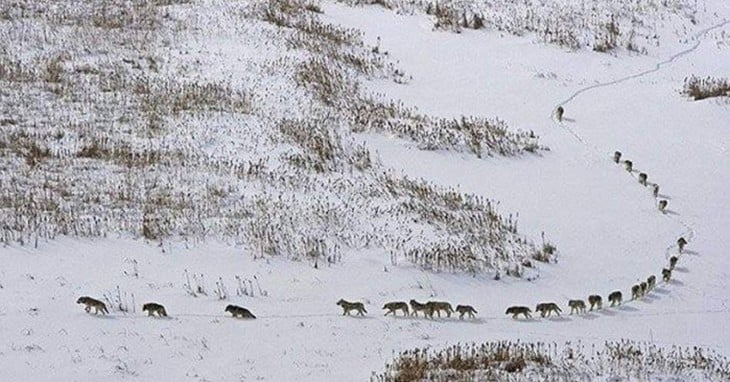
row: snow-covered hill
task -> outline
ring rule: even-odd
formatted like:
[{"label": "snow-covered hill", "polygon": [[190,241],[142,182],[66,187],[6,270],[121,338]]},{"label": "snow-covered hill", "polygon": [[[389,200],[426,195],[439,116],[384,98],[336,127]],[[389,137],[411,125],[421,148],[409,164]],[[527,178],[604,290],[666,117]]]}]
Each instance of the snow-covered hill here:
[{"label": "snow-covered hill", "polygon": [[[488,14],[485,29],[436,28],[425,3],[350,6],[279,1],[232,2],[210,0],[113,2],[101,7],[17,1],[0,5],[0,36],[14,44],[0,48],[0,120],[2,235],[0,279],[0,380],[172,379],[177,380],[366,380],[401,350],[495,340],[598,343],[625,338],[666,346],[703,346],[730,355],[730,336],[724,329],[728,317],[727,270],[730,175],[729,104],[716,98],[694,101],[680,93],[686,76],[727,78],[730,72],[730,7],[723,1],[639,2],[632,27],[651,35],[645,51],[637,52],[623,43],[605,53],[594,51],[592,35],[603,21],[574,1],[542,1],[519,4],[551,22],[545,11],[563,3],[565,30],[579,33],[583,42],[570,49],[530,30],[500,28],[500,13]],[[628,301],[631,286],[666,268],[681,235],[690,241],[671,279],[637,301],[579,316],[567,316],[566,300],[621,290]],[[474,305],[478,320],[383,317],[382,303],[415,298]],[[517,320],[503,314],[507,305],[533,305],[554,300],[565,310],[560,318]],[[82,294],[104,299],[112,309],[106,318],[87,314],[74,302]],[[338,299],[363,301],[369,314],[363,318],[342,317]],[[639,171],[661,186],[658,199],[668,201],[667,213],[661,213],[649,188],[638,184]],[[140,309],[148,300],[166,305],[170,318],[147,318]],[[248,307],[257,320],[232,320],[223,310],[228,303]],[[616,149],[635,164],[633,174],[611,160]],[[558,247],[547,264],[533,259],[546,255],[542,239]],[[599,2],[598,15],[611,15],[609,2]],[[566,109],[561,123],[553,115],[558,104]],[[615,10],[620,22],[634,13]],[[474,7],[484,16],[490,2]]]}]

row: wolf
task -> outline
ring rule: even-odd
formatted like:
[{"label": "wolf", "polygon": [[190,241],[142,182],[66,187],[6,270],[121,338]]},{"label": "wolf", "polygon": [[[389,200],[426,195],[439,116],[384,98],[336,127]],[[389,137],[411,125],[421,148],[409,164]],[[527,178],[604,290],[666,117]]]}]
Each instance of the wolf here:
[{"label": "wolf", "polygon": [[631,290],[632,294],[632,299],[637,299],[641,297],[641,288],[639,284],[635,284],[637,285],[632,286]]},{"label": "wolf", "polygon": [[684,237],[680,237],[677,241],[677,243],[680,255],[682,253],[684,248],[688,242],[687,241]]},{"label": "wolf", "polygon": [[648,294],[648,286],[647,282],[641,282],[640,284],[641,294],[642,296],[646,295],[647,292]]},{"label": "wolf", "polygon": [[457,305],[456,309],[454,310],[460,314],[459,319],[463,319],[464,315],[468,315],[470,319],[471,318],[474,318],[477,312],[472,306],[468,305]]},{"label": "wolf", "polygon": [[670,281],[672,271],[669,269],[664,268],[663,267],[662,272],[663,281],[668,282]]},{"label": "wolf", "polygon": [[650,275],[647,279],[647,284],[648,290],[653,290],[656,284],[656,276],[652,275]]},{"label": "wolf", "polygon": [[343,299],[341,299],[336,303],[343,308],[343,315],[350,315],[350,310],[356,310],[359,316],[363,316],[367,312],[364,306],[361,302],[349,302]]},{"label": "wolf", "polygon": [[562,106],[558,106],[556,110],[556,117],[559,122],[562,122],[564,112],[564,108]]},{"label": "wolf", "polygon": [[610,302],[612,307],[616,304],[621,305],[622,297],[622,293],[619,291],[615,291],[611,293],[610,293],[608,297],[609,302]]},{"label": "wolf", "polygon": [[673,271],[675,268],[678,261],[678,257],[676,256],[671,256],[669,260],[670,267],[670,271]]},{"label": "wolf", "polygon": [[625,160],[624,162],[624,166],[626,170],[626,171],[631,172],[633,171],[633,162],[629,160]]},{"label": "wolf", "polygon": [[668,201],[666,200],[660,200],[658,203],[658,208],[660,212],[664,213],[666,212],[666,208],[668,204]]},{"label": "wolf", "polygon": [[654,184],[652,188],[652,192],[654,197],[657,198],[659,194],[659,186],[658,184]]},{"label": "wolf", "polygon": [[386,309],[389,311],[385,313],[386,316],[391,313],[395,316],[398,310],[399,310],[403,312],[404,316],[408,316],[410,312],[409,311],[408,304],[404,302],[391,302],[384,304],[384,305],[382,309]]},{"label": "wolf", "polygon": [[247,309],[239,306],[233,305],[229,305],[225,308],[225,312],[227,312],[231,313],[233,318],[239,317],[244,318],[255,319],[256,317]]},{"label": "wolf", "polygon": [[541,313],[541,317],[549,317],[553,311],[554,312],[559,316],[561,311],[557,304],[551,302],[549,303],[541,303],[537,305],[535,311]]},{"label": "wolf", "polygon": [[615,151],[613,158],[614,162],[618,164],[619,162],[620,164],[620,159],[622,155],[623,154],[619,151]]},{"label": "wolf", "polygon": [[638,180],[641,185],[646,186],[647,186],[648,175],[647,174],[642,172],[642,173],[639,174]]},{"label": "wolf", "polygon": [[155,312],[159,317],[167,317],[167,314],[165,309],[163,305],[157,303],[151,302],[152,303],[147,303],[143,305],[142,310],[148,312],[148,316],[153,316]]},{"label": "wolf", "polygon": [[523,314],[525,318],[531,318],[531,314],[530,316],[531,311],[528,307],[524,306],[512,306],[507,308],[505,314],[512,314],[514,319],[518,319],[517,318],[519,314]]},{"label": "wolf", "polygon": [[568,301],[568,305],[571,309],[570,315],[571,313],[571,316],[574,312],[579,313],[584,313],[586,308],[586,303],[582,300],[579,299],[575,300],[570,300]]},{"label": "wolf", "polygon": [[92,307],[95,309],[95,314],[101,313],[105,315],[108,311],[105,304],[101,301],[87,296],[78,297],[77,304],[85,304],[85,311],[89,314]]},{"label": "wolf", "polygon": [[602,300],[601,296],[597,295],[591,295],[588,297],[588,301],[590,305],[590,311],[594,310],[594,306],[598,309],[602,309]]},{"label": "wolf", "polygon": [[432,301],[428,301],[426,305],[428,316],[432,318],[435,311],[440,319],[440,311],[444,310],[448,318],[454,311],[450,303],[446,302]]},{"label": "wolf", "polygon": [[418,316],[418,312],[420,311],[424,313],[424,318],[427,314],[427,308],[426,304],[422,303],[419,302],[413,299],[411,299],[409,303],[410,303],[411,309],[411,316]]}]

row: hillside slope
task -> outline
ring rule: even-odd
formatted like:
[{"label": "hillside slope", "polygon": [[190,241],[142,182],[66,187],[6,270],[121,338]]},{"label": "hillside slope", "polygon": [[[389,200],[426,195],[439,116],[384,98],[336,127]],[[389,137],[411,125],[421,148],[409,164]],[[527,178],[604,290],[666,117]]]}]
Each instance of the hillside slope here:
[{"label": "hillside slope", "polygon": [[[517,36],[486,30],[433,30],[433,19],[420,13],[405,16],[377,6],[353,7],[330,3],[321,5],[321,21],[363,31],[363,51],[376,47],[391,64],[360,83],[361,91],[383,102],[394,100],[432,118],[500,118],[508,125],[534,132],[548,150],[510,157],[487,152],[481,159],[466,147],[430,147],[388,129],[365,129],[353,135],[343,128],[343,153],[369,152],[374,165],[394,179],[419,179],[484,200],[493,199],[508,233],[517,224],[520,234],[504,242],[526,250],[511,260],[506,269],[526,258],[542,234],[559,248],[556,262],[525,268],[529,277],[494,280],[493,271],[471,273],[425,270],[391,251],[403,234],[426,246],[433,237],[452,237],[454,225],[439,231],[425,215],[398,215],[400,220],[373,220],[380,208],[420,200],[403,191],[402,200],[372,198],[371,188],[380,178],[356,171],[353,163],[334,161],[327,175],[302,170],[277,172],[289,181],[266,181],[275,177],[229,177],[227,164],[207,186],[199,182],[213,165],[197,158],[239,158],[244,170],[249,160],[267,158],[272,169],[288,154],[306,155],[308,149],[281,137],[298,130],[277,129],[260,145],[253,136],[275,119],[302,112],[302,101],[314,110],[338,109],[290,82],[288,72],[304,52],[273,46],[268,53],[294,56],[262,58],[258,40],[248,40],[249,51],[234,44],[254,28],[256,37],[286,33],[266,23],[237,27],[236,8],[216,8],[222,2],[208,1],[164,9],[174,21],[195,20],[198,28],[176,41],[177,57],[159,40],[173,74],[193,72],[201,83],[253,84],[267,109],[259,113],[236,115],[184,114],[164,119],[188,146],[174,140],[156,147],[188,147],[194,171],[177,168],[172,185],[199,185],[201,201],[226,200],[224,204],[206,204],[202,212],[234,210],[220,224],[217,213],[180,215],[188,239],[144,238],[143,224],[122,230],[110,224],[99,237],[82,239],[59,234],[51,241],[30,233],[23,247],[11,239],[1,251],[0,286],[0,380],[89,380],[93,379],[254,380],[367,380],[398,352],[409,348],[495,340],[598,343],[625,338],[667,346],[704,346],[730,356],[730,336],[723,325],[730,314],[726,293],[729,238],[723,233],[730,221],[727,205],[730,176],[727,102],[716,99],[695,102],[679,94],[685,77],[692,75],[726,77],[730,71],[730,11],[723,1],[704,1],[695,27],[684,18],[668,17],[659,28],[660,47],[639,55],[621,48],[608,54],[544,44],[531,35]],[[661,270],[677,251],[675,240],[682,235],[691,240],[669,283],[662,283],[643,299],[579,316],[567,316],[566,300],[621,290],[628,297],[630,286]],[[278,213],[285,228],[274,241],[293,237],[287,256],[273,256],[247,235],[200,235],[201,231],[235,227],[224,222],[251,218],[245,211],[263,203],[256,216]],[[382,317],[383,302],[413,299],[472,304],[478,312],[477,320]],[[560,318],[515,320],[503,313],[507,305],[533,305],[545,301],[557,301],[565,312]],[[73,302],[83,294],[110,301],[111,314],[102,318],[87,314]],[[307,257],[304,252],[322,247],[300,240],[301,233],[316,238],[327,232],[327,248],[336,248],[336,262]],[[660,198],[669,201],[667,214],[659,213],[651,191],[636,181],[639,170],[660,185]],[[362,300],[369,314],[363,318],[342,317],[337,299]],[[43,179],[15,171],[17,157],[5,161],[2,187],[17,187],[10,179]],[[167,319],[150,319],[140,311],[142,302],[163,302],[171,316]],[[257,320],[233,320],[222,310],[230,303],[250,308]],[[335,246],[335,238],[348,238],[357,243],[381,235],[387,245]],[[616,149],[633,162],[637,172],[630,174],[610,159]],[[204,27],[208,13],[222,20],[214,33]],[[281,82],[254,84],[265,73],[274,74]],[[558,104],[567,110],[561,123],[552,116]],[[326,231],[332,221],[342,225],[347,233]],[[249,204],[236,202],[237,197],[259,194]],[[165,166],[145,170],[165,178]],[[280,67],[255,63],[280,59]],[[318,205],[317,193],[333,196]],[[155,139],[135,137],[141,147]],[[147,194],[141,189],[133,197],[144,201]],[[249,71],[235,71],[241,63],[249,63]],[[89,203],[109,207],[109,199]],[[6,199],[23,199],[7,190]],[[101,188],[115,189],[111,180]]]}]

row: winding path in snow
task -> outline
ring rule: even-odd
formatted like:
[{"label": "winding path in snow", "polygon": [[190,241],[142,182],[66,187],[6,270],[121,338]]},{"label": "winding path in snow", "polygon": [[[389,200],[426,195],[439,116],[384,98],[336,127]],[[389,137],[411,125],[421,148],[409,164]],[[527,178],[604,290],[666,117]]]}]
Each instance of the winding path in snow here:
[{"label": "winding path in snow", "polygon": [[[385,10],[372,10],[367,15],[357,14],[346,7],[334,7],[326,11],[332,20],[339,24],[359,29],[374,39],[383,35],[397,36],[383,46],[396,57],[403,58],[405,67],[413,70],[414,76],[423,80],[414,82],[416,91],[409,91],[380,84],[374,86],[375,89],[391,96],[420,106],[433,113],[455,114],[463,113],[465,109],[478,109],[488,102],[490,108],[496,109],[510,105],[510,101],[519,102],[524,100],[518,99],[490,97],[491,92],[498,92],[504,89],[508,81],[489,82],[490,74],[500,70],[509,70],[522,61],[512,56],[504,49],[493,52],[485,53],[485,49],[458,49],[468,44],[454,44],[457,48],[434,51],[420,48],[436,43],[450,44],[449,34],[430,34],[431,30],[426,24],[391,15]],[[661,71],[675,68],[678,62],[683,63],[680,59],[702,49],[705,36],[730,24],[730,19],[721,19],[715,24],[695,32],[688,36],[687,45],[677,48],[678,52],[667,52],[668,57],[657,58],[655,62],[645,61],[644,66],[635,69],[635,73],[623,74],[603,83],[595,83],[572,89],[568,95],[553,94],[532,111],[539,113],[557,99],[565,98],[559,105],[571,104],[578,100],[585,101],[579,97],[587,95],[600,96],[602,92],[590,93],[591,90],[603,88],[607,91],[610,86],[617,85]],[[592,149],[594,157],[601,159],[597,163],[607,163],[614,149],[607,154],[605,148],[599,145],[606,143],[579,130],[574,131],[569,124],[560,124],[561,129],[569,133],[582,147]],[[434,155],[430,157],[423,155],[408,165],[413,174],[438,171],[458,171],[458,166],[446,160],[444,165],[419,165],[425,161],[444,158]],[[672,238],[678,231],[689,241],[696,241],[695,226],[684,221],[682,216],[667,213],[661,217],[671,218],[668,222],[677,222],[679,226],[671,224]],[[664,252],[666,257],[676,254],[676,241],[665,247],[662,239],[659,246],[654,242],[650,253]],[[676,313],[663,309],[659,311],[640,312],[624,316],[628,319],[647,316],[672,316]],[[491,312],[485,315],[480,315],[480,320],[512,322],[511,318]],[[390,155],[399,168],[405,167],[399,157],[401,147],[396,146],[384,155]],[[441,181],[462,185],[459,175],[452,176],[436,177]],[[711,309],[695,309],[699,312],[710,314],[727,314],[726,308]],[[464,87],[479,81],[492,84],[488,89]],[[482,184],[466,176],[467,187],[478,189]],[[469,57],[469,62],[479,62],[482,58],[486,63],[471,65],[462,65],[461,57]],[[534,123],[542,119],[538,114],[537,118],[516,118],[521,122]],[[656,259],[652,257],[646,260],[650,268],[641,268],[648,270],[655,270]],[[449,68],[459,67],[459,76],[447,73],[442,75]],[[528,81],[524,76],[513,79],[523,87]],[[473,43],[480,41],[477,35],[467,36],[468,42]],[[508,64],[495,64],[495,55]],[[488,166],[480,166],[476,169],[493,170]],[[498,49],[507,43],[499,41]],[[615,208],[626,208],[626,205],[616,205]],[[525,293],[522,298],[534,298]],[[465,93],[457,89],[469,89]],[[452,99],[460,100],[457,105]],[[620,143],[615,147],[623,147]],[[669,177],[665,173],[662,178]],[[660,150],[659,156],[664,156]],[[605,182],[600,184],[610,186]],[[596,63],[589,60],[589,64]],[[706,237],[707,232],[702,230]],[[389,147],[387,143],[383,147]],[[550,190],[555,191],[555,187]]]},{"label": "winding path in snow", "polygon": [[649,74],[654,73],[660,70],[664,67],[672,63],[679,58],[695,51],[700,46],[703,41],[702,38],[711,31],[724,27],[726,25],[730,24],[730,20],[726,19],[719,23],[699,31],[693,37],[696,41],[693,46],[670,56],[668,59],[661,61],[654,66],[656,67],[631,75],[627,76],[608,82],[591,85],[578,90],[556,106],[568,104],[581,94],[594,89],[615,85],[629,80],[639,78]]},{"label": "winding path in snow", "polygon": [[[640,78],[647,75],[654,73],[671,64],[679,58],[687,55],[693,52],[701,45],[704,40],[703,38],[710,32],[730,24],[730,20],[724,19],[723,21],[699,31],[692,37],[696,42],[692,46],[675,54],[664,60],[657,63],[653,68],[634,74],[606,82],[592,85],[584,87],[576,91],[563,101],[554,106],[553,111],[559,106],[568,104],[581,95],[592,90],[615,85],[634,79]],[[601,155],[601,150],[596,146],[590,143],[583,137],[574,130],[560,121],[558,125],[564,129],[583,145]],[[696,231],[692,225],[679,217],[674,217],[670,215],[668,216],[673,219],[683,226],[686,230],[683,236],[689,243],[696,237]],[[670,250],[677,246],[673,244],[666,248],[665,253],[666,258],[671,257]],[[551,119],[553,114],[551,112]]]}]

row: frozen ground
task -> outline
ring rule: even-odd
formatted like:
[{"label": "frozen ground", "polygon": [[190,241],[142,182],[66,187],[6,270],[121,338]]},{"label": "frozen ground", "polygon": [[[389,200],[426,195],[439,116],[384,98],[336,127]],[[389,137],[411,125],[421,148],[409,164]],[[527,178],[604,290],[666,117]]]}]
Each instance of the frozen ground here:
[{"label": "frozen ground", "polygon": [[[323,5],[324,20],[363,30],[366,42],[377,43],[413,79],[406,85],[374,80],[366,88],[438,116],[499,116],[511,125],[535,131],[551,150],[535,157],[478,159],[465,154],[416,150],[414,143],[376,134],[358,135],[388,168],[501,201],[501,211],[519,211],[519,230],[528,237],[539,238],[542,231],[560,250],[557,264],[540,265],[540,277],[534,281],[422,271],[402,261],[395,267],[384,251],[352,251],[339,264],[313,269],[309,263],[280,259],[254,260],[242,247],[211,241],[188,248],[177,242],[160,247],[124,237],[89,240],[65,238],[40,243],[39,248],[11,246],[3,249],[0,276],[0,380],[62,380],[121,379],[321,381],[365,380],[400,350],[428,345],[436,347],[457,342],[514,339],[525,341],[581,341],[589,343],[626,338],[664,345],[705,346],[730,356],[730,334],[725,330],[730,311],[727,288],[730,213],[725,207],[730,200],[729,107],[721,101],[692,102],[679,94],[684,78],[692,74],[727,77],[730,72],[730,7],[723,1],[706,2],[709,15],[684,42],[666,38],[660,49],[647,55],[578,53],[534,42],[532,38],[469,30],[457,34],[433,30],[425,15],[403,16],[378,7],[351,8],[334,4]],[[503,314],[506,306],[556,300],[562,307],[568,299],[620,289],[627,295],[632,284],[658,273],[677,248],[673,245],[681,234],[691,240],[670,283],[663,284],[642,300],[580,316],[515,321]],[[474,304],[480,319],[473,321],[381,317],[384,301],[414,299]],[[90,316],[73,303],[79,295],[114,296],[118,285],[125,304],[136,303],[136,312],[115,312],[104,318]],[[661,186],[660,195],[669,201],[668,214],[660,214],[650,191],[610,159],[616,149]],[[340,298],[365,301],[369,314],[364,318],[343,318],[335,302]],[[192,297],[184,291],[185,274],[204,274],[208,296]],[[259,318],[254,321],[232,320],[222,312],[228,302],[248,307]],[[164,303],[171,318],[151,320],[140,313],[140,304],[149,301]],[[259,280],[251,296],[237,296],[236,277]],[[231,297],[222,302],[213,294],[220,276]],[[550,115],[559,103],[566,107],[565,120],[558,124]],[[633,78],[605,86],[594,86],[629,77]],[[132,261],[139,263],[136,277]]]}]

